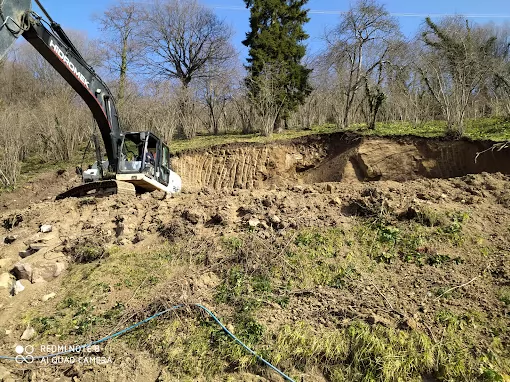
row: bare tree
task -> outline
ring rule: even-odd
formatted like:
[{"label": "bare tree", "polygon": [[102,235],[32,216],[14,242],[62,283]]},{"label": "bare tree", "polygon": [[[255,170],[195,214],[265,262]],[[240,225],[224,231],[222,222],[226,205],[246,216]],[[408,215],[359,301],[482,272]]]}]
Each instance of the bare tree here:
[{"label": "bare tree", "polygon": [[187,87],[193,79],[206,77],[210,75],[210,71],[204,69],[207,67],[220,65],[234,57],[236,53],[229,41],[232,35],[231,28],[218,18],[214,12],[200,4],[195,0],[154,0],[146,9],[143,22],[143,41],[147,49],[146,61],[147,69],[155,76],[167,79],[178,79],[184,87]]},{"label": "bare tree", "polygon": [[[344,127],[348,127],[350,113],[359,90],[363,87],[371,73],[380,66],[388,52],[388,42],[400,33],[398,25],[383,6],[378,4],[373,0],[359,0],[341,19],[340,23],[326,38],[328,49],[325,55],[326,59],[335,70],[341,85],[344,100],[344,104],[341,123]],[[370,50],[370,54],[367,54],[366,50]]]},{"label": "bare tree", "polygon": [[273,132],[275,127],[275,123],[279,115],[282,108],[285,104],[285,98],[281,96],[281,90],[279,82],[281,67],[277,64],[272,64],[266,63],[257,78],[249,80],[256,81],[256,85],[258,92],[256,96],[250,93],[251,99],[251,104],[254,108],[255,125],[261,134],[265,136],[270,136]]},{"label": "bare tree", "polygon": [[99,19],[100,28],[105,34],[105,38],[100,39],[101,47],[105,58],[106,56],[105,64],[111,73],[118,75],[118,86],[117,99],[120,105],[123,101],[125,96],[127,76],[130,68],[140,62],[143,51],[142,45],[139,40],[139,32],[141,20],[141,13],[138,5],[129,0],[122,0],[117,4],[111,5]]},{"label": "bare tree", "polygon": [[210,132],[217,135],[225,123],[226,117],[226,111],[228,103],[232,100],[236,85],[241,81],[241,77],[237,68],[236,62],[230,62],[228,66],[216,67],[210,68],[213,72],[197,84],[197,92],[204,103],[207,111],[207,120],[205,124]]},{"label": "bare tree", "polygon": [[192,80],[209,78],[216,72],[210,68],[221,66],[237,54],[229,41],[232,34],[231,28],[218,18],[214,12],[200,4],[195,0],[155,0],[146,7],[143,18],[143,42],[146,48],[145,56],[147,73],[156,78],[167,80],[178,80],[183,88],[179,93],[182,97],[179,108],[180,119],[179,133],[187,138],[191,138],[196,134],[198,121],[196,121],[196,100],[189,88]]},{"label": "bare tree", "polygon": [[491,78],[494,67],[494,50],[496,37],[488,37],[484,30],[473,26],[467,21],[459,17],[449,17],[444,19],[438,24],[433,23],[430,18],[426,18],[427,28],[421,35],[425,44],[422,66],[420,70],[424,80],[432,96],[440,106],[447,121],[447,128],[450,133],[457,135],[462,135],[464,131],[464,122],[467,108],[474,98],[480,91],[483,82]]}]

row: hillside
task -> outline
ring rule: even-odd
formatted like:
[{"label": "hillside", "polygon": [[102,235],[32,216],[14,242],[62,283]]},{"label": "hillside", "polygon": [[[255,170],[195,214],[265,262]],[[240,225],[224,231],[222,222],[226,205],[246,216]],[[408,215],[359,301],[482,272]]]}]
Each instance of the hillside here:
[{"label": "hillside", "polygon": [[[38,356],[42,346],[83,344],[118,331],[176,304],[202,304],[211,309],[236,336],[296,381],[501,381],[510,379],[510,215],[510,151],[487,152],[474,161],[475,154],[490,147],[492,142],[404,137],[390,139],[337,133],[268,143],[239,143],[181,151],[173,160],[174,170],[183,176],[184,192],[170,199],[157,192],[134,197],[118,196],[53,201],[54,196],[80,181],[71,170],[42,173],[17,190],[0,195],[1,234],[4,239],[0,257],[0,321],[0,355],[14,355],[16,345],[33,345]],[[46,365],[0,361],[0,380],[61,381],[278,381],[283,380],[228,338],[209,316],[189,305],[101,345],[95,355],[112,361],[103,365],[61,363]],[[19,281],[16,295],[10,294],[15,278]],[[51,225],[51,232],[41,232],[42,225]]]}]

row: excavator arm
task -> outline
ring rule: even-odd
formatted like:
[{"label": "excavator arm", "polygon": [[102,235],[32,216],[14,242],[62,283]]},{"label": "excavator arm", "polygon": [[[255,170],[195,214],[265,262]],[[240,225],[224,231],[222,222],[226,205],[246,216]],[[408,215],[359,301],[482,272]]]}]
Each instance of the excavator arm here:
[{"label": "excavator arm", "polygon": [[[26,10],[19,16],[5,16],[4,10],[0,8],[0,15],[3,19],[3,29],[7,28],[11,32],[5,37],[10,39],[14,36],[20,35],[24,37],[67,82],[79,95],[89,107],[101,133],[109,163],[110,171],[117,173],[119,139],[121,139],[121,131],[117,111],[112,94],[107,86],[95,72],[93,68],[86,62],[59,25],[50,19],[50,23],[46,23],[40,16],[30,10]],[[9,48],[10,44],[0,44],[0,48],[5,51],[0,51],[0,57]],[[9,45],[6,49],[4,45]]]}]

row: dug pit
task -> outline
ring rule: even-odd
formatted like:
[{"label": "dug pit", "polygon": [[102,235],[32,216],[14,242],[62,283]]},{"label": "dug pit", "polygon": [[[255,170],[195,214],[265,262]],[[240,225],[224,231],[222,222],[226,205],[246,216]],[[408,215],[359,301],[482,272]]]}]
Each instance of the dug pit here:
[{"label": "dug pit", "polygon": [[286,141],[274,142],[270,144],[241,143],[218,146],[202,150],[190,150],[182,152],[174,158],[172,163],[174,171],[181,175],[183,183],[188,191],[195,191],[202,188],[223,189],[259,189],[296,184],[306,184],[326,182],[359,182],[383,180],[392,180],[401,182],[421,178],[448,178],[484,172],[510,174],[510,150],[490,150],[481,155],[475,160],[477,154],[492,147],[494,142],[484,141],[429,139],[409,136],[396,139],[391,139],[376,137],[365,137],[348,133],[332,133],[334,134],[310,136]]}]

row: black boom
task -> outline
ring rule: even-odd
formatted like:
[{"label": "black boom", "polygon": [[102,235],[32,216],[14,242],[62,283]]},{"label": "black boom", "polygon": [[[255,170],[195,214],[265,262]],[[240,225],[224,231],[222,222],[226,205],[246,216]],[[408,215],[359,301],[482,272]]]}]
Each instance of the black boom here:
[{"label": "black boom", "polygon": [[[100,130],[109,162],[110,170],[116,174],[118,163],[118,149],[121,137],[121,131],[117,111],[112,94],[106,85],[95,72],[93,68],[86,62],[59,25],[48,16],[50,23],[45,23],[42,18],[30,10],[30,1],[24,0],[0,0],[0,19],[3,23],[0,28],[0,58],[6,52],[19,35],[23,36],[67,82],[80,96],[88,106]],[[43,12],[47,12],[42,8]]]}]

